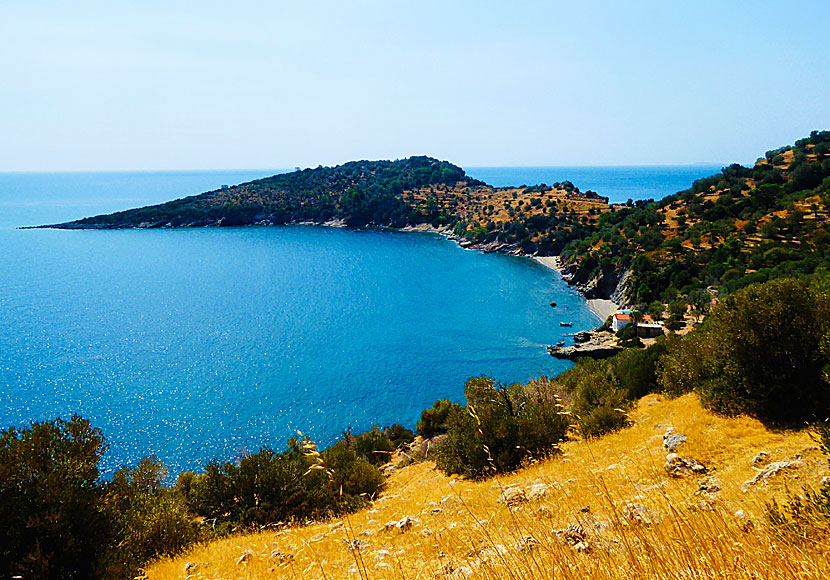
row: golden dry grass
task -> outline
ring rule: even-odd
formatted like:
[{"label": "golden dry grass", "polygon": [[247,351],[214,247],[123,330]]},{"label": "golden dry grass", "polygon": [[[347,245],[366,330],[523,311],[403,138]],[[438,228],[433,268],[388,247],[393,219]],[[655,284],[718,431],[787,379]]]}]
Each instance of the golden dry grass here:
[{"label": "golden dry grass", "polygon": [[[160,561],[146,570],[149,579],[184,579],[187,562],[193,580],[205,578],[392,579],[482,578],[491,579],[546,578],[583,579],[830,578],[830,547],[828,540],[796,543],[773,537],[763,519],[764,502],[810,483],[815,488],[828,465],[807,432],[772,432],[750,418],[721,418],[703,410],[692,395],[670,400],[654,395],[644,398],[632,413],[633,427],[597,440],[566,443],[562,456],[533,465],[515,474],[481,482],[445,478],[429,461],[400,469],[390,477],[387,491],[370,508],[341,520],[220,540],[197,548],[182,557]],[[700,461],[712,471],[707,475],[721,490],[711,494],[700,491],[699,476],[671,478],[664,469],[663,434],[668,426],[689,437],[677,452]],[[769,462],[801,456],[802,465],[746,490],[742,485],[759,471],[752,459],[760,450],[770,453]],[[537,492],[547,488],[547,496],[519,501],[510,507],[498,501],[504,490],[517,486],[528,493],[535,483]],[[385,524],[408,516],[415,520],[410,529],[384,531]]]}]

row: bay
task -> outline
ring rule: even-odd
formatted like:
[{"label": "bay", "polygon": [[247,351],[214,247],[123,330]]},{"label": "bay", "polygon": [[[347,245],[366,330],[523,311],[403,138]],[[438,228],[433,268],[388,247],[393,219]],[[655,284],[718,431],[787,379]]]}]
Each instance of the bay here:
[{"label": "bay", "polygon": [[[25,426],[30,422],[80,414],[102,429],[110,446],[102,466],[105,472],[156,454],[174,472],[198,468],[212,458],[230,459],[265,445],[279,449],[300,429],[325,446],[350,427],[356,431],[397,422],[412,428],[421,410],[440,397],[463,402],[463,384],[467,377],[486,374],[510,383],[559,373],[570,365],[547,356],[545,346],[598,323],[581,298],[551,271],[529,259],[467,251],[436,235],[302,226],[216,229],[88,231],[18,230],[18,226],[52,223],[164,201],[273,174],[273,170],[213,172],[0,174],[0,427]],[[497,179],[513,180],[527,168],[514,168]],[[537,181],[555,182],[557,167]]]}]

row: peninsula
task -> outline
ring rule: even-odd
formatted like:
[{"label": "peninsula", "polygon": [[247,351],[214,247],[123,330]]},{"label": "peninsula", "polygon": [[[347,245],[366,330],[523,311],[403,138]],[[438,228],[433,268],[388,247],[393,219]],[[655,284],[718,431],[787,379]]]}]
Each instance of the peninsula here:
[{"label": "peninsula", "polygon": [[703,309],[715,295],[733,292],[749,284],[786,276],[809,274],[830,260],[830,246],[827,226],[830,197],[830,131],[815,131],[795,144],[768,152],[750,168],[735,164],[710,177],[696,181],[690,189],[660,199],[613,204],[593,191],[582,191],[571,182],[499,188],[472,178],[456,165],[425,156],[389,161],[356,161],[337,166],[299,170],[160,204],[43,227],[74,229],[151,228],[307,224],[437,230],[472,248],[531,256],[558,256],[563,278],[590,299],[610,299],[623,307],[644,307],[656,303],[668,304],[680,298]]}]

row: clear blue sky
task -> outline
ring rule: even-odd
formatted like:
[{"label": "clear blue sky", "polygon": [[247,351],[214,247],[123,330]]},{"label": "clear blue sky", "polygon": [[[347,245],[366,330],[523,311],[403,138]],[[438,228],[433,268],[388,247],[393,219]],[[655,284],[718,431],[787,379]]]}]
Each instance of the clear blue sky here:
[{"label": "clear blue sky", "polygon": [[278,168],[427,154],[465,165],[604,165],[751,162],[768,149],[787,144],[815,129],[830,129],[830,61],[827,44],[830,4],[827,0],[650,2],[359,1],[109,2],[52,2],[4,0],[0,6],[0,171],[162,169]]}]

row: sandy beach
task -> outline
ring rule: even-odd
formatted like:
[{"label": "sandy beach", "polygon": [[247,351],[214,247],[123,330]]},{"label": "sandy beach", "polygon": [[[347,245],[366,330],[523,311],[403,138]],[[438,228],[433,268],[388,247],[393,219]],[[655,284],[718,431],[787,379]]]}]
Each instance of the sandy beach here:
[{"label": "sandy beach", "polygon": [[557,272],[560,272],[559,261],[559,256],[534,256],[533,259],[545,266]]},{"label": "sandy beach", "polygon": [[[595,313],[603,322],[610,316],[619,311],[619,306],[610,300],[604,299],[588,299],[587,304],[591,311]],[[557,272],[561,273],[558,256],[534,256],[533,259],[545,266]]]},{"label": "sandy beach", "polygon": [[588,299],[587,303],[590,309],[601,318],[603,322],[610,316],[611,316],[619,310],[618,305],[610,300],[604,299]]}]

